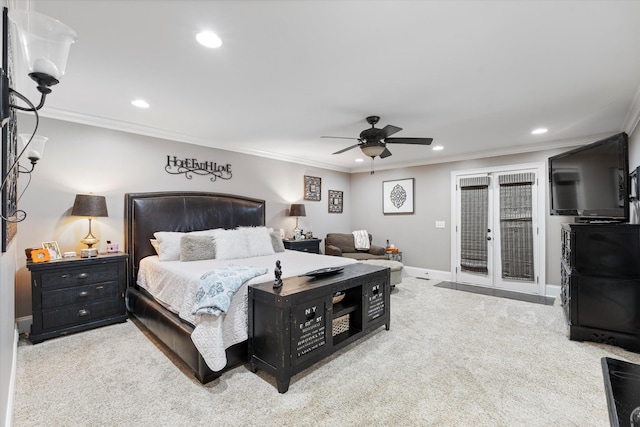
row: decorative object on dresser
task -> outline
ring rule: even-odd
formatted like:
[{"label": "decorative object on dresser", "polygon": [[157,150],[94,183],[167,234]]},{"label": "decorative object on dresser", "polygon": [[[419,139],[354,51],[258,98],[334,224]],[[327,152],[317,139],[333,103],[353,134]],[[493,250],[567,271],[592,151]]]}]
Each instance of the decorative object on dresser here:
[{"label": "decorative object on dresser", "polygon": [[321,200],[321,177],[306,176],[305,174],[304,179],[304,200],[319,201]]},{"label": "decorative object on dresser", "polygon": [[124,297],[127,284],[127,265],[128,255],[120,253],[87,259],[78,258],[57,260],[41,263],[26,263],[31,275],[33,321],[29,338],[32,343],[38,343],[44,340],[105,325],[127,321],[127,316]]},{"label": "decorative object on dresser", "polygon": [[289,212],[289,216],[296,216],[296,226],[294,229],[294,236],[296,240],[301,239],[301,230],[298,223],[299,217],[305,217],[306,213],[305,204],[292,204]]},{"label": "decorative object on dresser", "polygon": [[[20,172],[31,173],[37,161],[41,158],[44,145],[43,137],[35,135],[35,129],[26,142],[22,151],[18,153],[17,144],[17,127],[16,110],[33,112],[36,118],[36,130],[39,118],[37,111],[43,107],[47,94],[51,93],[50,87],[58,83],[60,77],[64,74],[70,46],[77,38],[75,31],[57,20],[32,11],[15,9],[10,11],[3,6],[2,23],[2,62],[0,70],[0,121],[2,128],[2,182],[0,189],[2,200],[1,219],[2,217],[2,252],[6,252],[7,247],[17,232],[17,223],[26,219],[26,212],[18,208],[17,181],[19,173],[19,160],[25,153],[32,164],[31,171],[24,168]],[[18,57],[24,58],[26,67],[29,71],[29,75],[37,84],[37,89],[41,95],[40,103],[36,106],[26,97],[12,88],[14,81],[14,68],[19,69],[23,67],[15,67],[13,48],[19,45],[23,53]],[[14,103],[16,96],[29,107],[18,106]],[[20,43],[13,43],[16,35]],[[41,142],[43,146],[35,146]],[[23,191],[28,187],[28,182]]]},{"label": "decorative object on dresser", "polygon": [[[254,373],[260,368],[275,376],[279,394],[288,391],[291,377],[382,326],[390,330],[390,305],[389,270],[383,267],[356,263],[345,266],[343,271],[338,274],[315,277],[302,276],[285,279],[282,288],[274,289],[271,282],[249,286],[249,346],[250,368]],[[334,296],[342,291],[345,295],[339,302],[333,303]]]},{"label": "decorative object on dresser", "polygon": [[92,223],[92,217],[107,217],[108,214],[105,197],[91,194],[87,195],[77,194],[74,203],[72,210],[71,215],[76,216],[84,216],[89,217],[89,232],[81,241],[82,243],[87,245],[89,248],[81,250],[81,258],[94,257],[98,256],[98,250],[92,247],[93,245],[98,243],[99,241],[92,233],[91,227]]},{"label": "decorative object on dresser", "polygon": [[562,224],[561,299],[569,330],[569,336],[571,340],[600,342],[618,346],[636,352],[640,352],[640,262],[640,224],[599,224],[577,223],[576,224]]},{"label": "decorative object on dresser", "polygon": [[285,249],[287,249],[304,252],[319,254],[320,250],[319,246],[322,239],[312,238],[311,239],[293,240],[284,239],[283,242]]},{"label": "decorative object on dresser", "polygon": [[43,242],[42,244],[42,248],[48,250],[50,254],[50,259],[54,260],[57,259],[61,259],[62,255],[57,242],[55,241],[51,241],[49,242]]},{"label": "decorative object on dresser", "polygon": [[407,178],[409,179],[404,179],[388,181],[383,181],[383,214],[414,214],[414,178]]},{"label": "decorative object on dresser", "polygon": [[335,190],[328,190],[328,213],[343,213],[343,192]]}]

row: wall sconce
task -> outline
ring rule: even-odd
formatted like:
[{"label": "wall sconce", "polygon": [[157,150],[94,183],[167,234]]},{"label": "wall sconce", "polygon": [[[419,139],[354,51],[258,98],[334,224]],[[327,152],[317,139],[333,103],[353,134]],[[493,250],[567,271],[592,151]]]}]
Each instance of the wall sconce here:
[{"label": "wall sconce", "polygon": [[[9,10],[4,6],[2,20],[2,66],[0,70],[0,120],[2,128],[2,146],[3,150],[2,181],[0,192],[2,196],[2,216],[3,235],[2,250],[6,248],[5,229],[6,223],[15,223],[23,221],[26,217],[26,212],[17,209],[17,201],[15,197],[15,191],[18,172],[31,173],[43,153],[46,138],[36,135],[39,122],[38,110],[44,106],[46,97],[51,91],[50,87],[59,83],[60,77],[64,74],[71,44],[77,40],[76,32],[58,20],[39,13],[25,10]],[[10,61],[9,54],[9,20],[13,25],[17,38],[27,64],[28,74],[36,83],[41,96],[40,103],[36,106],[26,97],[10,87],[10,74],[13,75],[13,67],[9,70]],[[35,129],[28,139],[22,136],[23,148],[16,156],[16,125],[4,126],[12,120],[12,109],[35,113],[36,122]],[[25,152],[31,163],[31,169],[19,169],[19,160]],[[12,95],[25,103],[28,107],[12,104]]]},{"label": "wall sconce", "polygon": [[89,217],[89,232],[81,241],[81,243],[86,244],[89,248],[81,250],[81,257],[85,258],[90,257],[96,257],[99,251],[91,246],[98,243],[99,240],[92,234],[91,226],[92,222],[92,217],[107,217],[108,213],[106,204],[106,200],[104,196],[90,195],[76,195],[71,214],[73,216],[84,216]]},{"label": "wall sconce", "polygon": [[301,237],[301,231],[298,226],[298,221],[299,217],[305,217],[306,215],[305,204],[292,204],[290,208],[289,216],[296,216],[296,226],[294,230],[294,238],[298,241]]}]

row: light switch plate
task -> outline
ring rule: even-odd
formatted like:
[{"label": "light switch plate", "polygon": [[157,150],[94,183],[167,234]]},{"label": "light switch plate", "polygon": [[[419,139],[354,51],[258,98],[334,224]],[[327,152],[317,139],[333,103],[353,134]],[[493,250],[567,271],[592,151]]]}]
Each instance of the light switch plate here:
[{"label": "light switch plate", "polygon": [[445,221],[435,221],[435,228],[445,228],[446,226],[446,225]]}]

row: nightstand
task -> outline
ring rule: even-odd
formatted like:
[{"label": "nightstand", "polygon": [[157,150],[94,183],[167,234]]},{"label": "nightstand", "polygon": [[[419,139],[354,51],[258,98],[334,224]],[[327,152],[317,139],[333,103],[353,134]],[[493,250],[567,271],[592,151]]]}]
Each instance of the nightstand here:
[{"label": "nightstand", "polygon": [[93,258],[71,258],[38,263],[26,262],[31,274],[33,322],[29,338],[33,344],[52,338],[115,323],[125,322],[127,318],[124,296],[127,284],[126,269],[129,255],[121,253],[106,254]]},{"label": "nightstand", "polygon": [[322,239],[314,238],[309,238],[311,239],[293,240],[284,239],[283,242],[285,249],[287,249],[304,252],[320,254],[320,243]]}]

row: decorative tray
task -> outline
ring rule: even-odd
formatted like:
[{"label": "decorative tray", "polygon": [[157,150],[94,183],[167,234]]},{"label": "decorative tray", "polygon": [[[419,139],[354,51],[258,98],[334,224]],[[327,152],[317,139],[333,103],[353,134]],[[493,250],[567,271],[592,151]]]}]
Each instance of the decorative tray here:
[{"label": "decorative tray", "polygon": [[303,276],[315,276],[313,277],[320,276],[329,275],[338,273],[344,270],[344,269],[343,265],[339,267],[332,267],[324,268],[307,272],[307,273],[303,274]]}]

